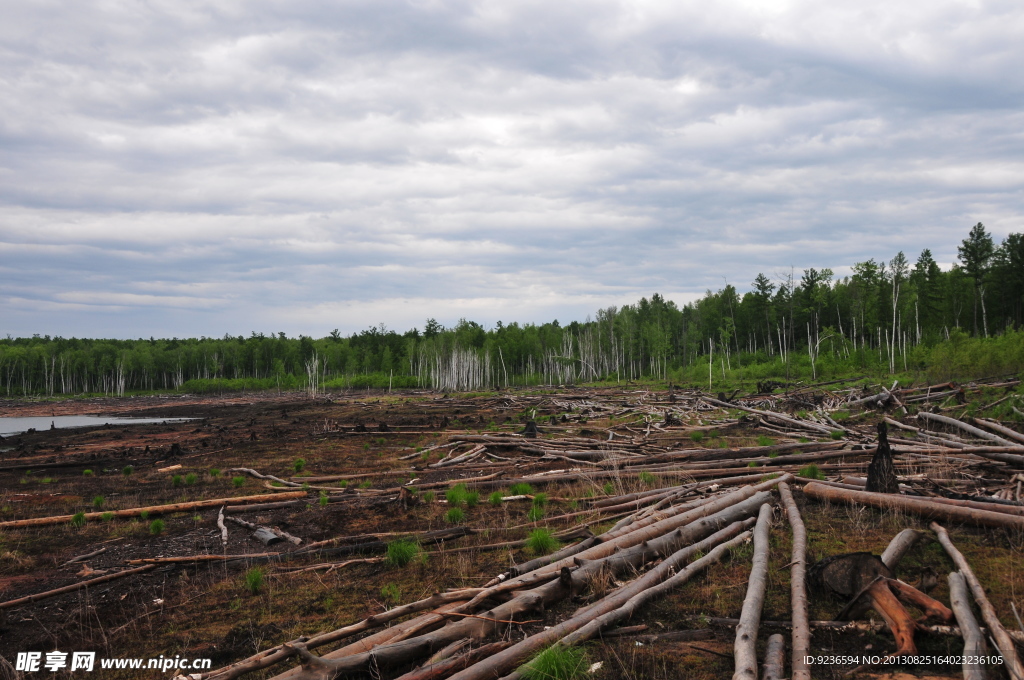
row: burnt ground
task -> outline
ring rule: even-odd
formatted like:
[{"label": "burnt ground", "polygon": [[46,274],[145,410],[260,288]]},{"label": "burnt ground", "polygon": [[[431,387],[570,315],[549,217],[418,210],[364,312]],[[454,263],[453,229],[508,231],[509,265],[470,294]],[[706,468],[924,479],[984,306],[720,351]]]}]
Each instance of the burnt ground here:
[{"label": "burnt ground", "polygon": [[[531,416],[545,424],[542,437],[604,437],[609,427],[630,419],[573,406],[573,401],[596,391],[562,389],[554,396],[535,391],[514,396],[493,394],[449,396],[421,392],[340,394],[314,398],[299,394],[155,397],[0,403],[0,416],[84,414],[195,418],[186,422],[41,431],[6,438],[0,445],[0,521],[136,507],[275,492],[267,481],[224,472],[240,466],[283,478],[342,476],[345,481],[313,482],[308,504],[235,515],[248,521],[279,528],[308,542],[370,533],[417,534],[449,527],[443,488],[397,502],[380,492],[417,477],[421,484],[504,471],[508,477],[568,467],[564,461],[519,460],[514,465],[423,469],[443,453],[413,454],[461,432],[516,433]],[[0,611],[0,655],[11,662],[18,651],[91,650],[108,657],[175,655],[212,658],[214,668],[297,637],[335,629],[391,607],[455,587],[478,586],[531,555],[523,548],[451,552],[456,548],[522,539],[534,525],[560,530],[588,520],[595,534],[612,525],[592,518],[529,521],[530,502],[489,505],[485,497],[498,486],[481,490],[481,504],[468,510],[465,523],[475,534],[425,548],[429,553],[403,568],[377,563],[352,564],[333,571],[289,572],[288,568],[351,558],[305,558],[263,565],[264,583],[255,593],[246,587],[245,574],[257,561],[160,564],[151,571]],[[0,530],[0,603],[121,570],[130,560],[203,554],[282,553],[301,549],[284,542],[266,548],[241,527],[229,524],[229,545],[221,547],[216,507],[159,516],[165,528],[154,535],[149,517]],[[648,609],[629,625],[646,624],[646,633],[715,627],[715,640],[644,643],[628,636],[587,645],[588,661],[604,663],[594,678],[712,678],[732,675],[732,632],[709,619],[738,616],[750,568],[749,546]],[[906,527],[928,528],[914,516],[809,502],[795,489],[809,533],[809,561],[841,552],[881,552],[894,534]],[[1010,607],[1024,592],[1022,537],[1003,530],[984,530],[953,526],[950,535],[973,566],[1006,626],[1016,630]],[[677,483],[661,476],[656,480],[579,481],[546,486],[548,518],[583,508],[589,499]],[[777,509],[764,620],[789,620],[789,528]],[[890,633],[816,631],[813,652],[824,654],[884,653],[894,647]],[[919,545],[904,561],[898,574],[911,583],[930,571],[940,575],[933,597],[949,603],[945,577],[953,566],[936,542]],[[750,424],[729,421],[700,446],[756,445],[758,434]],[[959,654],[960,639],[917,633],[921,654]],[[518,637],[561,619],[579,603],[562,603],[511,633]],[[812,598],[811,619],[831,619],[845,603],[822,596]],[[959,666],[887,669],[917,676],[960,677]],[[852,666],[814,666],[814,678],[842,677]],[[601,389],[602,399],[628,405],[637,393]],[[87,561],[66,565],[67,560],[103,548],[105,552]],[[125,671],[108,677],[149,677],[156,672]],[[694,447],[692,439],[679,432],[677,447]],[[275,668],[243,677],[271,677]],[[318,502],[320,487],[331,501]]]}]

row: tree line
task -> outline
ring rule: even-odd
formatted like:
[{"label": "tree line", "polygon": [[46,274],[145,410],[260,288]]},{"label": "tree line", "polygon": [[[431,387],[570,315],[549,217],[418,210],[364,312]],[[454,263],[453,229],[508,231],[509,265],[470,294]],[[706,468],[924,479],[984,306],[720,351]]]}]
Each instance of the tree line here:
[{"label": "tree line", "polygon": [[364,387],[427,387],[446,391],[505,386],[650,379],[688,381],[789,379],[835,375],[851,371],[893,374],[943,368],[948,372],[979,370],[1018,371],[1024,362],[1024,234],[1013,233],[998,244],[979,222],[958,246],[958,262],[944,272],[925,248],[912,264],[902,251],[889,259],[855,263],[849,276],[837,278],[829,268],[760,273],[743,294],[729,284],[681,307],[657,294],[633,304],[598,310],[593,318],[562,325],[556,320],[545,324],[497,323],[492,329],[464,319],[448,329],[430,318],[422,328],[400,333],[380,325],[346,337],[336,330],[322,339],[253,332],[248,336],[124,340],[36,337],[0,339],[0,388],[7,397],[31,395],[116,394],[162,390],[199,391],[245,389],[334,389]]}]

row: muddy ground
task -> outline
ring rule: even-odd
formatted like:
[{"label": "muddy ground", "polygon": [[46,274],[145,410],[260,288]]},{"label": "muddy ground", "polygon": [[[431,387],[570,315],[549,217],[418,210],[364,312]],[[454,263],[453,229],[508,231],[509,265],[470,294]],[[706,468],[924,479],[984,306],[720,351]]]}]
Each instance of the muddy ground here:
[{"label": "muddy ground", "polygon": [[[424,469],[442,453],[415,451],[445,442],[455,432],[507,433],[519,431],[532,416],[542,423],[542,437],[582,436],[603,439],[612,419],[571,405],[589,395],[628,405],[637,391],[559,389],[557,396],[540,392],[451,396],[423,392],[338,394],[312,398],[302,394],[271,394],[0,402],[0,416],[91,414],[195,419],[188,422],[38,431],[0,440],[0,521],[276,492],[269,482],[225,471],[242,466],[287,480],[340,475],[344,480],[310,483],[309,501],[297,507],[237,514],[245,520],[280,529],[307,542],[371,533],[417,534],[447,528],[444,489],[395,502],[374,493],[415,479],[421,484],[486,474],[489,469]],[[214,669],[295,637],[331,630],[394,606],[454,587],[479,586],[510,566],[533,557],[524,548],[472,551],[452,550],[525,538],[531,527],[549,525],[557,531],[584,522],[597,534],[612,524],[584,516],[566,520],[529,519],[530,503],[487,504],[488,487],[462,523],[475,533],[425,548],[429,554],[402,568],[376,563],[353,564],[331,571],[292,572],[285,569],[334,560],[310,558],[267,564],[252,561],[161,564],[147,572],[0,611],[0,655],[11,663],[20,651],[94,651],[106,657],[177,655],[212,658]],[[282,553],[301,548],[286,542],[265,547],[240,526],[229,524],[228,545],[222,547],[215,508],[161,515],[162,531],[156,532],[152,518],[111,519],[0,531],[0,603],[118,571],[134,560],[188,555]],[[716,638],[694,642],[644,642],[632,637],[610,638],[586,646],[588,662],[602,662],[593,678],[718,678],[732,675],[732,630],[710,622],[712,618],[738,616],[750,569],[749,547],[657,603],[628,625],[647,625],[645,634],[712,627]],[[927,528],[916,517],[809,502],[795,491],[809,532],[809,561],[841,552],[881,552],[894,534],[906,527]],[[972,564],[1007,627],[1017,629],[1010,607],[1024,592],[1022,538],[1004,531],[952,527],[951,536]],[[585,508],[587,499],[677,483],[671,479],[581,481],[547,486],[547,518]],[[777,510],[764,620],[789,620],[789,526]],[[936,599],[949,603],[945,577],[953,566],[936,542],[917,547],[901,565],[900,576],[911,583],[937,573]],[[892,651],[891,634],[818,632],[813,635],[814,653],[851,655]],[[755,445],[758,432],[742,423],[720,427],[703,447]],[[917,634],[921,654],[957,654],[962,647],[959,638]],[[566,603],[511,631],[514,639],[563,618],[579,603]],[[863,670],[857,678],[895,670],[918,677],[960,677],[959,666]],[[517,461],[509,476],[566,468],[564,461]],[[845,603],[825,597],[812,599],[811,619],[831,619]],[[814,678],[842,678],[852,665],[814,666]],[[247,588],[244,574],[256,565],[265,572],[261,587]],[[107,677],[161,677],[156,671],[107,671]],[[68,560],[103,548],[103,554],[71,565]],[[274,669],[243,677],[271,677]],[[680,432],[679,446],[695,444]],[[331,500],[319,502],[320,486]]]}]

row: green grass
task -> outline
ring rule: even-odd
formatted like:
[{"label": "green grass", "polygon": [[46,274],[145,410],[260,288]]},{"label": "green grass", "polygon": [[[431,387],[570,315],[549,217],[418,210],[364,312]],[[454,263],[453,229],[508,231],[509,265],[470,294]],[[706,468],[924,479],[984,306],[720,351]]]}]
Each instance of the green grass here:
[{"label": "green grass", "polygon": [[79,511],[72,516],[70,523],[72,527],[79,528],[83,526],[86,522],[85,511]]},{"label": "green grass", "polygon": [[372,487],[372,482],[371,480],[367,480],[359,484],[359,488],[363,489],[367,489]]},{"label": "green grass", "polygon": [[545,514],[545,510],[543,506],[534,505],[530,509],[527,514],[528,519],[531,521],[536,522],[543,518]]},{"label": "green grass", "polygon": [[445,497],[450,506],[457,507],[467,504],[469,493],[465,484],[463,483],[459,483],[445,492]]},{"label": "green grass", "polygon": [[797,474],[799,477],[820,480],[825,480],[825,475],[816,464],[812,463],[802,467],[801,467]]},{"label": "green grass", "polygon": [[690,439],[695,443],[700,443],[704,438],[704,431],[697,430],[690,433]]},{"label": "green grass", "polygon": [[101,495],[96,495],[92,500],[92,505],[96,510],[100,510],[103,506],[105,502],[105,498]]},{"label": "green grass", "polygon": [[747,466],[753,468],[754,468],[758,467],[758,463],[755,461],[750,461]]},{"label": "green grass", "polygon": [[543,492],[539,492],[533,495],[532,504],[535,507],[543,507],[547,504],[548,500],[548,495]]},{"label": "green grass", "polygon": [[467,507],[472,508],[479,504],[480,494],[476,490],[471,492],[467,493],[465,501]]},{"label": "green grass", "polygon": [[639,478],[640,482],[644,484],[649,486],[654,485],[657,481],[657,477],[649,472],[645,471],[641,471],[639,474]]},{"label": "green grass", "polygon": [[183,479],[182,475],[178,474],[173,476],[171,482],[173,487],[179,487],[183,484]]},{"label": "green grass", "polygon": [[445,516],[446,522],[453,524],[457,524],[465,520],[465,512],[459,507],[453,507],[448,510]]},{"label": "green grass", "polygon": [[197,474],[193,473],[189,473],[184,477],[185,484],[190,486],[195,484],[198,480]]},{"label": "green grass", "polygon": [[232,478],[232,483],[235,488],[240,488],[244,485],[246,480],[244,476],[236,476]]},{"label": "green grass", "polygon": [[306,462],[303,458],[299,458],[294,461],[293,466],[294,472],[298,473],[302,472],[306,464]]},{"label": "green grass", "polygon": [[244,586],[250,593],[254,595],[259,593],[264,584],[264,573],[262,569],[258,567],[254,567],[245,572],[244,577]]},{"label": "green grass", "polygon": [[841,431],[837,430],[830,433],[831,439],[835,440],[839,440],[843,439],[844,435],[845,434]]},{"label": "green grass", "polygon": [[209,470],[209,475],[212,477],[218,477],[221,473],[220,469],[214,468],[213,468]]},{"label": "green grass", "polygon": [[538,528],[531,531],[526,541],[526,548],[534,554],[538,555],[551,553],[559,547],[560,543],[550,530],[546,528]]},{"label": "green grass", "polygon": [[614,486],[611,482],[607,482],[602,486],[603,490],[606,495],[612,495],[615,490]]},{"label": "green grass", "polygon": [[318,502],[321,507],[326,507],[329,503],[329,499],[327,495],[321,495],[319,498]]},{"label": "green grass", "polygon": [[134,471],[134,467],[131,465],[127,465],[122,468],[122,474],[126,477],[131,475]]},{"label": "green grass", "polygon": [[423,495],[423,501],[426,503],[431,503],[435,500],[436,496],[435,491],[429,490],[431,491],[426,491]]},{"label": "green grass", "polygon": [[146,510],[144,510],[140,512],[139,516],[143,521],[147,521],[149,517],[149,512]]},{"label": "green grass", "polygon": [[522,482],[513,484],[509,487],[509,491],[508,495],[532,495],[533,490],[530,484]]},{"label": "green grass", "polygon": [[165,523],[160,519],[156,519],[151,522],[149,527],[149,531],[152,535],[157,536],[163,532],[165,528]]},{"label": "green grass", "polygon": [[347,488],[349,481],[343,479],[338,481],[338,487],[343,488]]},{"label": "green grass", "polygon": [[388,543],[385,561],[388,565],[399,567],[403,567],[410,563],[420,551],[420,547],[416,541],[401,539]]},{"label": "green grass", "polygon": [[556,647],[552,646],[542,651],[524,666],[520,669],[527,680],[580,680],[585,677],[588,664],[584,651],[577,647]]},{"label": "green grass", "polygon": [[380,593],[385,602],[393,604],[398,604],[401,600],[402,592],[398,584],[392,583],[388,583],[380,588]]},{"label": "green grass", "polygon": [[503,498],[504,497],[501,491],[495,491],[490,494],[488,498],[488,503],[492,506],[497,507],[501,506]]},{"label": "green grass", "polygon": [[108,511],[101,514],[101,521],[106,522],[112,521],[115,516],[113,512]]},{"label": "green grass", "polygon": [[83,470],[83,476],[93,476],[94,472],[90,469],[85,469],[87,470]]},{"label": "green grass", "polygon": [[774,439],[765,435],[759,435],[757,438],[757,446],[771,446],[776,443]]}]

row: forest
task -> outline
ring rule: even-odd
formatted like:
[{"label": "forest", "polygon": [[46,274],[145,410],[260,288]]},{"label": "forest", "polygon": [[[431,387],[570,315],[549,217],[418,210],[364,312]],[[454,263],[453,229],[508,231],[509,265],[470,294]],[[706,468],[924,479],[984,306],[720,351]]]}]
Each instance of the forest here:
[{"label": "forest", "polygon": [[682,307],[656,293],[632,305],[599,309],[593,317],[563,325],[556,320],[541,325],[497,322],[491,329],[465,318],[447,329],[432,318],[420,329],[399,333],[380,324],[345,338],[336,330],[324,338],[255,332],[246,337],[116,340],[40,336],[0,339],[0,393],[7,397],[97,394],[120,395],[170,390],[202,393],[241,390],[429,387],[440,390],[474,390],[505,386],[658,380],[715,385],[812,378],[821,379],[855,373],[947,380],[1024,370],[1024,234],[1012,233],[998,244],[980,222],[957,247],[958,262],[944,272],[925,248],[912,263],[902,251],[890,258],[854,263],[851,275],[839,278],[827,267],[758,274],[744,294],[730,284]]}]

